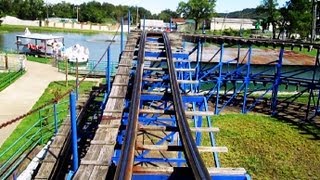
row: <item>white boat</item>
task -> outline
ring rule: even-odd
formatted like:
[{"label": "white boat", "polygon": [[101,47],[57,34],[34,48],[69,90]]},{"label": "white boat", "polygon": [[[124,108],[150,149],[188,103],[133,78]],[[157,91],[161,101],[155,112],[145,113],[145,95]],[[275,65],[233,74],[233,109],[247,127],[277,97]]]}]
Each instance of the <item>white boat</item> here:
[{"label": "white boat", "polygon": [[62,56],[70,62],[75,63],[84,63],[88,62],[89,56],[89,49],[85,47],[78,44],[75,45],[70,47],[66,49],[62,52],[63,54]]}]

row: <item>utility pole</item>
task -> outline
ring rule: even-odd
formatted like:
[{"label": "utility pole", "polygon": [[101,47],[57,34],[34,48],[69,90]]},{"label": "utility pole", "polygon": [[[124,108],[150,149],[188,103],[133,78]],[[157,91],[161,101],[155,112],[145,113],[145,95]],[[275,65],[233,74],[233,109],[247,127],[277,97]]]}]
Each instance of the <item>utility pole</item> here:
[{"label": "utility pole", "polygon": [[139,20],[139,10],[137,4],[136,6],[136,26],[138,26]]},{"label": "utility pole", "polygon": [[77,22],[79,22],[79,6],[77,4],[76,8],[77,18]]},{"label": "utility pole", "polygon": [[318,0],[313,0],[312,5],[313,10],[312,11],[313,16],[312,19],[312,25],[311,38],[311,42],[314,42],[316,38],[317,21],[317,11],[318,7],[317,9],[318,3],[317,4]]}]

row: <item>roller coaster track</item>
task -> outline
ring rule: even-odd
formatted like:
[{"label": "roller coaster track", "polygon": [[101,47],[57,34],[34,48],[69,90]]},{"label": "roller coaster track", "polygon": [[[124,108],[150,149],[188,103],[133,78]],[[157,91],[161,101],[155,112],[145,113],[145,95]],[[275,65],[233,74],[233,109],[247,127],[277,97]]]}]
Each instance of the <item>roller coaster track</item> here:
[{"label": "roller coaster track", "polygon": [[[181,139],[188,165],[192,170],[195,179],[210,179],[209,173],[201,157],[194,140],[187,120],[183,102],[178,83],[172,54],[170,41],[166,33],[162,33],[162,37],[164,41],[170,80],[171,88],[171,92],[173,97],[174,107],[176,119],[178,126]],[[121,151],[122,153],[115,176],[115,179],[131,179],[132,175],[132,171],[134,159],[135,142],[137,138],[137,129],[139,113],[140,108],[139,108],[141,93],[144,59],[145,50],[146,33],[143,33],[140,40],[140,48],[138,56],[138,62],[135,80],[134,85],[132,100],[132,104],[129,113],[129,123],[126,130],[126,137],[124,141],[123,146]]]}]

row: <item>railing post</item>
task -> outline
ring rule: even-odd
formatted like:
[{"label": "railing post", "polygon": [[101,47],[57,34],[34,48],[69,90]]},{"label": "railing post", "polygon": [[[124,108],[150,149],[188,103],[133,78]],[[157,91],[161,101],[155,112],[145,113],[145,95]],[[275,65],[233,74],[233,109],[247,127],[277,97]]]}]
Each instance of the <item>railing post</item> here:
[{"label": "railing post", "polygon": [[121,17],[121,40],[120,44],[121,42],[120,49],[120,53],[122,53],[124,49],[124,19],[125,18]]},{"label": "railing post", "polygon": [[144,14],[143,25],[143,31],[145,31],[145,27],[146,23],[145,19],[145,15]]},{"label": "railing post", "polygon": [[202,24],[202,34],[205,34],[205,19]]},{"label": "railing post", "polygon": [[53,105],[54,120],[54,127],[55,129],[54,134],[56,135],[58,131],[58,119],[57,108],[57,104],[56,101]]},{"label": "railing post", "polygon": [[111,56],[110,45],[107,50],[107,72],[106,76],[107,80],[107,94],[109,94],[111,90]]},{"label": "railing post", "polygon": [[76,108],[76,96],[74,92],[71,92],[69,97],[70,101],[70,112],[71,126],[71,130],[72,140],[71,138],[72,146],[72,152],[73,156],[72,161],[72,171],[75,172],[77,171],[78,167],[78,155],[77,132],[77,125]]},{"label": "railing post", "polygon": [[128,35],[130,32],[131,18],[131,12],[129,9],[128,14]]},{"label": "railing post", "polygon": [[79,81],[78,66],[78,59],[76,59],[76,98],[78,101],[79,87]]},{"label": "railing post", "polygon": [[172,29],[172,18],[170,17],[169,30],[171,33]]},{"label": "railing post", "polygon": [[41,108],[38,113],[38,117],[40,122],[40,135],[41,136],[40,139],[41,137],[40,141],[42,145],[43,143],[43,130],[42,132],[43,126],[43,118],[41,116]]}]

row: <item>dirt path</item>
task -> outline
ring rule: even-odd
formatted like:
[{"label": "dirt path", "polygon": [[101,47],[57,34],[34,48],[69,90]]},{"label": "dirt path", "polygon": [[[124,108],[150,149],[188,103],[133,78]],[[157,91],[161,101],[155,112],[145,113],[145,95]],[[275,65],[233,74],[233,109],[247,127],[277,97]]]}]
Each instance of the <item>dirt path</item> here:
[{"label": "dirt path", "polygon": [[[59,73],[58,70],[50,65],[42,64],[34,62],[26,61],[26,73],[15,82],[8,87],[4,90],[0,92],[0,123],[2,123],[17,117],[28,112],[40,97],[45,90],[51,81],[65,80],[65,76],[63,73]],[[0,147],[6,139],[9,136],[19,123],[17,122],[6,127],[0,130]]]},{"label": "dirt path", "polygon": [[[253,64],[260,65],[264,65],[279,59],[279,51],[278,49],[272,50],[274,49],[259,49],[255,48],[252,52],[252,58],[251,63]],[[313,66],[315,63],[316,58],[314,57],[302,54],[296,53],[292,51],[286,50],[284,53],[283,65],[300,65]],[[210,60],[216,53],[219,49],[218,46],[213,45],[209,45],[209,46],[204,47],[203,57],[203,61],[205,62]],[[223,57],[223,61],[225,62],[236,58],[237,57],[238,49],[234,48],[225,48]],[[246,62],[247,59],[245,58],[247,53],[248,49],[244,48],[242,49],[241,50],[240,57],[241,61]],[[213,60],[213,62],[219,62],[220,56],[220,54],[217,54]],[[188,51],[192,51],[193,46],[188,45],[187,48]],[[193,53],[191,57],[192,59],[196,59],[196,53],[197,52]]]}]

